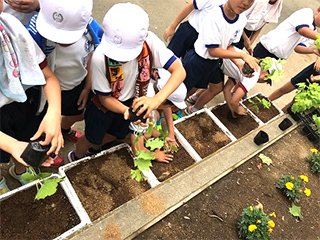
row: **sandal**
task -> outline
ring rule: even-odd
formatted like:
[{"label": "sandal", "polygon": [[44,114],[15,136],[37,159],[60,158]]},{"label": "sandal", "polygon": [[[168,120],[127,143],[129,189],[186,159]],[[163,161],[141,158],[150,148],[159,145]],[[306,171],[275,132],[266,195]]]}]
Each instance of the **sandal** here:
[{"label": "sandal", "polygon": [[0,182],[0,195],[10,191],[10,190],[7,185],[6,182],[5,178],[3,176]]},{"label": "sandal", "polygon": [[15,169],[15,165],[11,166],[9,169],[9,173],[14,179],[18,180],[21,184],[21,185],[25,185],[29,183],[29,182],[23,180],[21,177],[22,174],[16,174]]}]

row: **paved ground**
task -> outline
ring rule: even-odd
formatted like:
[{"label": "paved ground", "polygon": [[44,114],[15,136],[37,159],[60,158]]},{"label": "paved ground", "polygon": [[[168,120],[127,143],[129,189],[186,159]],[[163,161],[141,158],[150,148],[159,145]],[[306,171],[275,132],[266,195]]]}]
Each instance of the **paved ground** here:
[{"label": "paved ground", "polygon": [[[177,14],[188,1],[182,0],[132,0],[131,2],[139,5],[144,8],[149,15],[150,21],[150,30],[154,32],[162,39],[163,32],[175,17]],[[284,65],[285,75],[283,80],[275,84],[271,88],[267,85],[258,84],[250,93],[249,96],[257,92],[261,92],[268,96],[273,91],[286,82],[293,76],[316,59],[314,55],[306,56],[293,53]],[[304,7],[309,7],[315,10],[316,8],[320,6],[320,0],[308,0],[304,1],[292,0],[285,0],[281,17],[279,22],[280,22],[289,16],[293,12]],[[94,0],[94,6],[93,15],[98,22],[101,23],[104,16],[107,11],[113,4],[121,2],[128,2],[126,1],[119,1],[111,0],[107,1],[103,0]],[[20,184],[7,175],[7,169],[9,165],[1,165],[2,173],[6,178],[10,189],[20,186],[18,185]],[[281,108],[289,102],[294,95],[293,91],[292,93],[275,101],[275,104]],[[61,155],[67,162],[67,153],[71,150],[75,149],[75,144],[67,141],[65,143],[65,148],[61,151]],[[207,105],[211,106],[223,101],[223,96],[220,94]],[[262,34],[267,32],[274,28],[277,24],[269,24],[263,29]],[[83,133],[83,123],[76,123],[75,127]]]}]

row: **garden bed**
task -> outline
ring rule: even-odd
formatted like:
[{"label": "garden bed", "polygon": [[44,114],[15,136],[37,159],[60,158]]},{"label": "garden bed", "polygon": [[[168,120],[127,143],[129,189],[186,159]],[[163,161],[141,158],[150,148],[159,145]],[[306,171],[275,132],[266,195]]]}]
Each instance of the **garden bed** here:
[{"label": "garden bed", "polygon": [[[274,220],[276,227],[271,235],[271,239],[318,239],[320,235],[319,220],[320,222],[320,191],[319,193],[320,180],[319,176],[311,173],[309,165],[305,160],[306,156],[311,155],[310,148],[314,147],[301,132],[301,126],[261,152],[273,160],[273,164],[269,166],[262,163],[258,155],[253,157],[224,177],[200,193],[195,197],[148,229],[135,238],[138,240],[146,239],[150,240],[155,239],[171,239],[175,240],[186,239],[238,239],[237,231],[238,233],[237,225],[242,209],[250,205],[255,205],[259,200],[264,206],[264,211],[267,213],[275,212],[277,216]],[[312,192],[310,197],[303,196],[300,202],[295,205],[301,206],[301,212],[303,217],[300,221],[289,213],[289,208],[292,204],[274,184],[285,174],[289,174],[298,175],[303,174],[309,176],[309,182],[305,184]]]},{"label": "garden bed", "polygon": [[93,221],[104,215],[140,194],[151,188],[146,181],[138,182],[131,178],[131,169],[133,169],[133,158],[129,146],[125,144],[121,144],[110,149],[92,159],[86,159],[73,163],[72,167],[66,166],[65,173],[79,199],[90,218]]},{"label": "garden bed", "polygon": [[193,115],[188,116],[175,123],[175,127],[187,141],[191,146],[199,155],[202,159],[206,157],[232,142],[230,138],[214,121],[207,113],[206,111],[201,111],[201,110]]},{"label": "garden bed", "polygon": [[226,103],[224,103],[224,104],[216,106],[211,110],[212,112],[226,127],[236,138],[240,138],[260,126],[259,125],[258,122],[249,114],[235,118],[232,116],[231,112]]}]

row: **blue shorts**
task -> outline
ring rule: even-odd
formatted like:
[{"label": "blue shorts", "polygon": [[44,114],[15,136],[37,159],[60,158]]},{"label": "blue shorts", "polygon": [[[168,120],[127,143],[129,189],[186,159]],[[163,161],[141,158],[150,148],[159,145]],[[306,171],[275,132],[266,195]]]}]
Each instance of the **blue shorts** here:
[{"label": "blue shorts", "polygon": [[[111,111],[104,112],[98,108],[90,101],[87,107],[84,115],[85,125],[85,135],[88,141],[93,144],[98,145],[102,144],[103,138],[107,133],[119,139],[124,139],[129,132],[129,126],[130,122],[129,120],[125,120],[123,114],[115,113]],[[133,99],[130,99],[122,103],[127,106],[131,106]]]},{"label": "blue shorts", "polygon": [[277,59],[278,59],[280,58],[275,55],[271,53],[259,42],[254,49],[253,56],[259,59],[261,59],[267,57],[271,57]]},{"label": "blue shorts", "polygon": [[317,76],[315,75],[320,75],[320,72],[317,72],[314,68],[314,64],[316,63],[313,63],[311,64],[301,71],[291,79],[291,82],[295,88],[298,88],[298,83],[303,83],[301,82],[307,83],[307,79],[311,80],[310,79],[311,74],[312,75]]},{"label": "blue shorts", "polygon": [[224,80],[224,76],[220,67],[221,67],[222,60],[220,59],[215,60],[205,59],[199,56],[193,49],[188,51],[185,56],[182,62],[184,67],[186,71],[186,77],[184,83],[187,88],[187,93],[193,88],[201,88],[206,89],[209,83],[218,84]]},{"label": "blue shorts", "polygon": [[[20,141],[24,141],[29,142],[31,137],[35,134],[46,112],[46,107],[40,115],[36,116],[37,108],[38,104],[33,100],[32,93],[32,89],[31,88],[26,91],[27,99],[24,103],[13,102],[4,106],[0,110],[0,131]],[[10,154],[0,149],[0,163],[6,163],[10,161]]]},{"label": "blue shorts", "polygon": [[82,80],[81,84],[70,90],[67,90],[61,91],[61,115],[66,116],[76,116],[82,114],[84,111],[84,109],[80,110],[78,110],[78,106],[79,107],[77,103],[80,95],[82,91],[84,88],[85,82],[83,81]]},{"label": "blue shorts", "polygon": [[181,23],[172,38],[169,44],[168,43],[168,48],[173,51],[173,52],[178,58],[182,57],[183,58],[187,51],[191,49],[194,49],[194,44],[198,37],[198,32],[192,27],[188,21],[184,21],[186,22]]}]

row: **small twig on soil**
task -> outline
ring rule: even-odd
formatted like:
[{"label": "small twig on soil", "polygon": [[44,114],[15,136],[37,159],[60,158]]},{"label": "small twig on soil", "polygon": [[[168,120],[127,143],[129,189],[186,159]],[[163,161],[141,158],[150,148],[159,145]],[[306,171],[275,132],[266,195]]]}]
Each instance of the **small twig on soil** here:
[{"label": "small twig on soil", "polygon": [[217,218],[218,219],[222,222],[223,222],[223,219],[216,215],[209,215],[209,217]]}]

